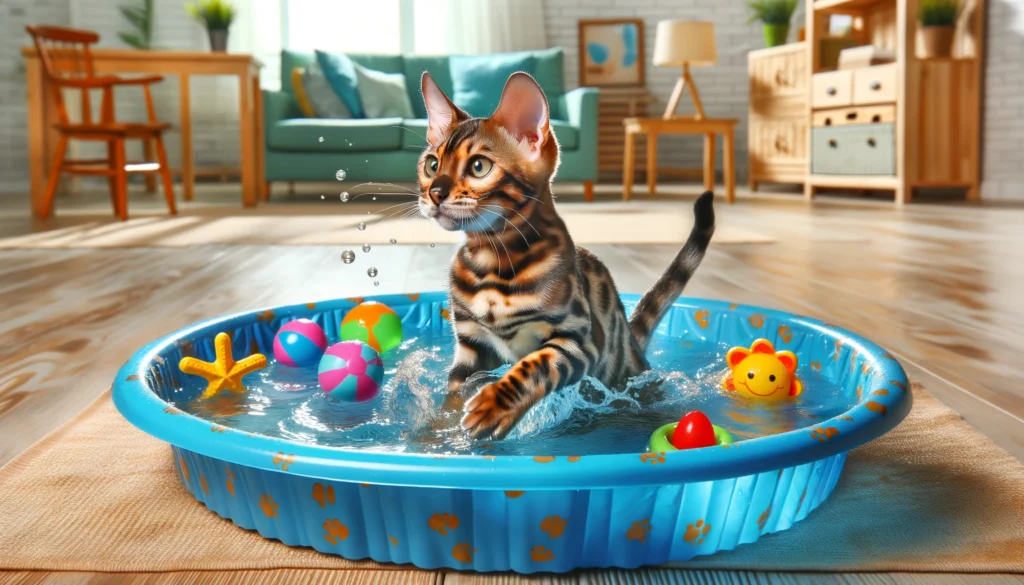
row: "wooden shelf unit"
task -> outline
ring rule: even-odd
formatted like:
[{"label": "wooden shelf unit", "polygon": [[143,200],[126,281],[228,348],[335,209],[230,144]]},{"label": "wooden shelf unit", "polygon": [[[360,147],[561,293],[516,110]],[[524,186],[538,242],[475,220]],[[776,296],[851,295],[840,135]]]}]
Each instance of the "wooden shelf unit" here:
[{"label": "wooden shelf unit", "polygon": [[[655,100],[646,87],[635,88],[600,88],[598,100],[598,168],[600,179],[618,183],[623,180],[624,136],[623,120],[636,117],[647,117],[649,113],[649,105]],[[638,173],[643,173],[646,168],[646,146],[638,143],[636,151],[636,168]]]},{"label": "wooden shelf unit", "polygon": [[801,42],[752,51],[748,55],[748,72],[750,84],[748,142],[748,177],[750,189],[755,192],[759,184],[766,182],[803,184],[806,179],[809,129],[807,116],[809,80],[806,59],[807,44]]},{"label": "wooden shelf unit", "polygon": [[[815,92],[815,75],[828,72],[820,64],[821,41],[828,37],[828,21],[832,14],[848,14],[854,18],[854,36],[865,43],[893,50],[895,54],[895,91],[890,101],[874,105],[892,104],[895,114],[895,175],[814,175],[813,148],[806,167],[805,198],[813,199],[816,187],[833,187],[892,190],[897,206],[910,202],[916,187],[947,187],[966,188],[966,198],[973,202],[980,198],[981,67],[984,32],[985,0],[964,0],[962,13],[956,29],[953,57],[941,59],[921,59],[917,36],[917,18],[918,0],[816,0],[806,12],[807,48],[806,57],[811,79],[808,101],[809,126],[813,129],[814,113],[823,109],[871,104],[857,101],[853,89],[851,101],[844,104],[824,104],[829,99]],[[838,102],[842,100],[845,87],[829,87]]]}]

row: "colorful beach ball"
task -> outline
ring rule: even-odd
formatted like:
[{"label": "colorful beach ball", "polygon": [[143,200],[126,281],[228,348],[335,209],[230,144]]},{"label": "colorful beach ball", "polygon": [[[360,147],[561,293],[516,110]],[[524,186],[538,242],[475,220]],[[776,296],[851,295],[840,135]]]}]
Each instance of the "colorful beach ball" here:
[{"label": "colorful beach ball", "polygon": [[378,353],[372,348],[360,341],[344,341],[332,345],[327,349],[320,361],[318,375],[320,385],[333,401],[362,402],[370,400],[378,395],[384,374],[384,364]]},{"label": "colorful beach ball", "polygon": [[278,331],[273,341],[273,353],[276,360],[290,367],[305,367],[317,364],[328,345],[327,337],[323,329],[313,321],[308,319],[299,319],[284,324]]},{"label": "colorful beach ball", "polygon": [[350,310],[343,319],[340,329],[340,338],[346,341],[357,340],[365,343],[382,354],[398,346],[402,339],[402,323],[396,312],[384,304],[374,301],[367,301]]}]

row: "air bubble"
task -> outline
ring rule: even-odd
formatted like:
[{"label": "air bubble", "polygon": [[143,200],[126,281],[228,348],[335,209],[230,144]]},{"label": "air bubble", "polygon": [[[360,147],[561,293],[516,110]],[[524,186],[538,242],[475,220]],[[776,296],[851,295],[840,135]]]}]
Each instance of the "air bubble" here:
[{"label": "air bubble", "polygon": [[341,257],[342,261],[346,264],[350,264],[354,262],[355,258],[355,253],[351,250],[346,250],[342,252]]},{"label": "air bubble", "polygon": [[368,276],[372,277],[376,277],[378,274],[377,268],[373,267],[369,267],[367,271]]},{"label": "air bubble", "polygon": [[324,142],[324,138],[322,136],[320,137],[319,138],[319,142]]},{"label": "air bubble", "polygon": [[357,227],[358,227],[359,230],[362,231],[366,229],[366,225],[364,222],[360,222]]},{"label": "air bubble", "polygon": [[366,253],[370,252],[371,248],[372,247],[368,244],[364,244],[361,248],[364,253]]},{"label": "air bubble", "polygon": [[390,241],[391,244],[397,244],[397,240],[395,238],[391,238]]},{"label": "air bubble", "polygon": [[345,191],[347,192],[343,192],[340,194],[340,198],[341,202],[348,202],[350,198],[349,192]]},{"label": "air bubble", "polygon": [[347,175],[345,170],[341,169],[340,169],[336,171],[336,180],[341,181],[345,180],[346,176]]},{"label": "air bubble", "polygon": [[374,281],[373,285],[375,286],[379,286],[379,281]]},{"label": "air bubble", "polygon": [[435,246],[435,244],[430,242],[429,247],[434,248]]}]

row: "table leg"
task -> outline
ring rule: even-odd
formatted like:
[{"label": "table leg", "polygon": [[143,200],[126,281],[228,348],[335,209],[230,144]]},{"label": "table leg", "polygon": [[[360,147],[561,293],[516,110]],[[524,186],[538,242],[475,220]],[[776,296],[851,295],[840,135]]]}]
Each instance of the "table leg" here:
[{"label": "table leg", "polygon": [[732,127],[723,134],[724,143],[723,146],[724,168],[723,168],[726,192],[727,203],[732,204],[735,199],[735,133]]},{"label": "table leg", "polygon": [[259,71],[253,77],[253,89],[254,103],[253,114],[255,126],[256,140],[256,184],[260,195],[260,199],[264,201],[269,200],[269,186],[266,181],[265,162],[265,135],[263,105]]},{"label": "table leg", "polygon": [[251,207],[257,205],[257,194],[255,182],[256,164],[256,150],[254,142],[254,123],[251,93],[252,89],[252,83],[250,73],[247,65],[245,70],[239,74],[239,93],[240,97],[239,112],[241,159],[242,198],[244,207]]},{"label": "table leg", "polygon": [[190,79],[188,73],[180,73],[179,78],[180,98],[179,96],[182,163],[181,179],[183,191],[183,200],[192,201],[194,197],[194,166],[192,147],[192,136],[190,112]]},{"label": "table leg", "polygon": [[635,169],[635,134],[626,129],[624,136],[624,153],[623,176],[623,201],[630,201]]},{"label": "table leg", "polygon": [[37,217],[43,217],[46,209],[45,196],[48,156],[47,143],[47,126],[45,118],[45,106],[44,102],[48,96],[45,90],[39,59],[29,57],[26,61],[26,76],[28,107],[29,159],[31,200],[33,214]]},{"label": "table leg", "polygon": [[653,196],[656,190],[657,176],[657,141],[658,135],[652,132],[647,135],[647,173],[647,181],[648,195]]},{"label": "table leg", "polygon": [[704,135],[704,167],[703,171],[704,187],[706,191],[713,191],[715,186],[715,164],[716,136],[713,132]]}]

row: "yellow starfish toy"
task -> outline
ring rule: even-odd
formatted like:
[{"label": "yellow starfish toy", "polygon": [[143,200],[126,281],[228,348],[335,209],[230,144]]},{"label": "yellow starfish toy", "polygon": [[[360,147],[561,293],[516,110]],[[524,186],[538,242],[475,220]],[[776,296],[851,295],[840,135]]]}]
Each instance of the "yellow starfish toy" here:
[{"label": "yellow starfish toy", "polygon": [[201,376],[207,380],[209,384],[199,399],[206,399],[215,395],[224,389],[238,393],[246,391],[241,379],[247,374],[266,367],[268,359],[262,354],[256,353],[245,358],[238,362],[233,360],[230,335],[222,332],[215,337],[214,344],[216,355],[215,362],[207,362],[191,357],[182,358],[179,364],[180,370],[185,373]]}]

